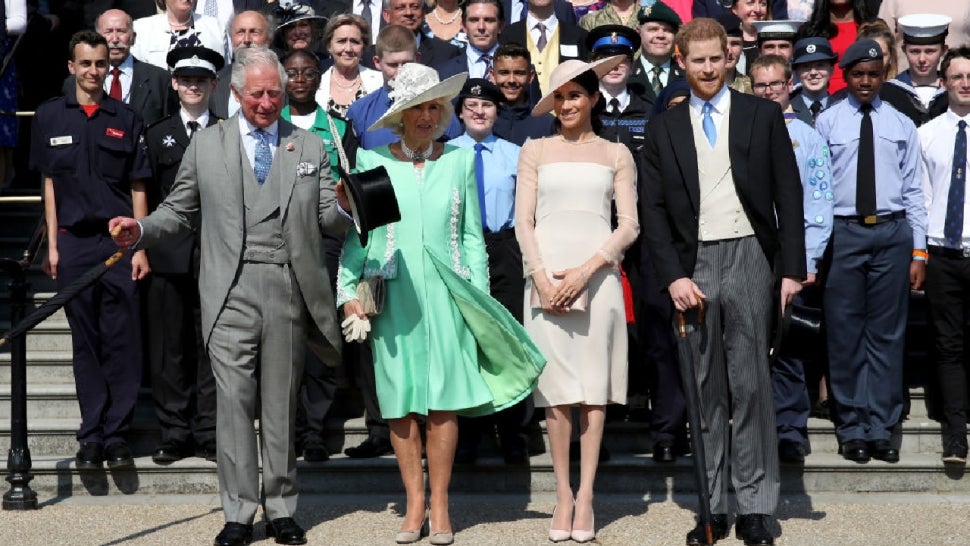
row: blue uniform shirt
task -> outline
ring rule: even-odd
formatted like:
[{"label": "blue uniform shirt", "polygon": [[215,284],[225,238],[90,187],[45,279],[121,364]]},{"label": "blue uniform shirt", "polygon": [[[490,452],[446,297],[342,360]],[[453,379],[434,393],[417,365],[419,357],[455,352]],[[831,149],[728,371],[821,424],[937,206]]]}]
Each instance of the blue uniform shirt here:
[{"label": "blue uniform shirt", "polygon": [[[508,141],[491,134],[482,141],[484,148],[482,152],[484,165],[486,226],[483,226],[487,232],[495,232],[514,227],[514,209],[517,169],[520,147]],[[448,142],[449,144],[462,148],[473,149],[476,141],[466,133]]]},{"label": "blue uniform shirt", "polygon": [[74,93],[47,101],[37,109],[32,126],[30,168],[39,171],[53,180],[58,226],[62,228],[107,228],[107,221],[116,216],[132,216],[131,180],[151,179],[152,174],[143,138],[144,126],[141,117],[129,106],[106,96],[90,119],[79,104]]},{"label": "blue uniform shirt", "polygon": [[[401,139],[387,128],[381,128],[371,132],[367,130],[391,107],[391,100],[388,94],[388,89],[385,85],[351,104],[346,115],[358,139],[361,148],[370,150],[399,141]],[[454,138],[462,134],[461,126],[457,118],[453,115],[450,123],[444,134],[449,138]]]},{"label": "blue uniform shirt", "polygon": [[805,242],[808,273],[816,273],[832,232],[834,194],[831,187],[830,157],[828,149],[820,134],[807,124],[798,119],[788,119],[787,126],[798,165],[804,193],[803,203],[805,226]]},{"label": "blue uniform shirt", "polygon": [[[920,147],[914,122],[877,97],[872,102],[871,118],[873,123],[877,214],[882,215],[903,210],[913,233],[914,248],[925,249],[927,217],[921,183]],[[832,105],[820,114],[815,127],[826,141],[831,155],[832,183],[834,194],[834,215],[839,216],[856,216],[856,177],[861,120],[860,102],[851,94],[846,98]]]}]

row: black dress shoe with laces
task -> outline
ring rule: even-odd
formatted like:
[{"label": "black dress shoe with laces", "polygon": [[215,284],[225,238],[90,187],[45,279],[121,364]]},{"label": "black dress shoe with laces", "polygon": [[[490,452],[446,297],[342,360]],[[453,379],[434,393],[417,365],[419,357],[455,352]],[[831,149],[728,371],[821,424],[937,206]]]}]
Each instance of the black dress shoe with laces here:
[{"label": "black dress shoe with laces", "polygon": [[214,540],[213,546],[247,546],[252,542],[253,526],[234,522],[228,522]]},{"label": "black dress shoe with laces", "polygon": [[847,460],[859,463],[868,463],[871,457],[868,446],[864,440],[858,439],[852,439],[841,444],[840,451],[843,457]]},{"label": "black dress shoe with laces", "polygon": [[369,437],[356,447],[347,448],[343,453],[350,458],[373,458],[391,453],[393,449],[388,439],[380,439]]},{"label": "black dress shoe with laces", "polygon": [[774,540],[772,535],[767,528],[765,522],[768,516],[759,514],[738,515],[735,524],[736,538],[742,540],[746,546],[769,546],[774,544]]},{"label": "black dress shoe with laces", "polygon": [[662,463],[672,463],[676,461],[676,454],[673,440],[659,440],[654,443],[652,453],[652,457],[655,462]]},{"label": "black dress shoe with laces", "polygon": [[293,545],[301,545],[307,543],[305,532],[295,521],[293,518],[278,518],[266,523],[266,528],[267,536],[275,538],[276,544]]},{"label": "black dress shoe with laces", "polygon": [[157,464],[169,464],[190,456],[193,454],[193,450],[184,442],[165,441],[159,446],[152,455],[152,460]]},{"label": "black dress shoe with laces", "polygon": [[107,465],[109,469],[117,469],[130,468],[134,466],[133,456],[130,448],[126,442],[122,441],[106,446],[104,450],[104,454]]},{"label": "black dress shoe with laces", "polygon": [[76,454],[76,467],[80,470],[93,470],[102,468],[104,457],[103,453],[104,449],[102,444],[95,442],[85,442],[80,445],[80,449]]},{"label": "black dress shoe with laces", "polygon": [[889,440],[877,440],[872,442],[871,442],[869,447],[872,458],[890,463],[897,463],[899,460],[899,454],[898,450],[894,448]]},{"label": "black dress shoe with laces", "polygon": [[778,445],[779,461],[784,464],[800,464],[805,462],[806,451],[804,447],[801,443],[789,440],[781,440]]},{"label": "black dress shoe with laces", "polygon": [[951,436],[946,439],[944,449],[942,456],[942,460],[945,464],[960,465],[965,465],[967,461],[968,447],[966,436]]},{"label": "black dress shoe with laces", "polygon": [[[713,541],[716,542],[727,537],[729,529],[727,514],[713,514],[711,524]],[[706,532],[704,527],[699,521],[697,526],[686,535],[686,546],[698,546],[707,544]]]},{"label": "black dress shoe with laces", "polygon": [[309,440],[304,444],[303,453],[304,460],[310,462],[325,462],[330,459],[330,454],[322,441],[314,438]]}]

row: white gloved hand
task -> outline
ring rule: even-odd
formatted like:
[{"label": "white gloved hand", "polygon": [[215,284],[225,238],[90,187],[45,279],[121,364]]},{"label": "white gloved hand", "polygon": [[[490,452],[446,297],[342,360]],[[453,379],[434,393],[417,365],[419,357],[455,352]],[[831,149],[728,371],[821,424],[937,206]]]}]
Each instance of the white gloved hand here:
[{"label": "white gloved hand", "polygon": [[344,320],[341,325],[343,334],[347,342],[356,342],[360,343],[366,340],[371,328],[369,319],[365,318],[361,318],[356,315],[351,315]]}]

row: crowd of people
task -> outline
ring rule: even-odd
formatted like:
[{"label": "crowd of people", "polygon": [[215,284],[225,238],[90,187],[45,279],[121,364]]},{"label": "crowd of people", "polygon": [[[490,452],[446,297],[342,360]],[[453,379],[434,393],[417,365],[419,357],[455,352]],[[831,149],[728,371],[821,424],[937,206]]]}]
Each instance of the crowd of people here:
[{"label": "crowd of people", "polygon": [[[608,419],[644,421],[650,430],[653,461],[671,464],[701,441],[705,450],[714,539],[724,538],[732,522],[745,545],[774,544],[768,523],[778,504],[781,464],[802,464],[809,455],[808,420],[814,414],[832,419],[843,458],[859,463],[900,461],[897,429],[906,416],[905,339],[910,291],[926,289],[933,369],[944,464],[965,465],[967,455],[966,296],[970,280],[970,233],[964,234],[970,73],[970,7],[947,1],[784,0],[688,1],[446,0],[321,1],[128,0],[74,10],[92,28],[75,31],[66,47],[68,75],[21,133],[29,136],[29,169],[40,173],[48,235],[45,270],[63,288],[118,249],[129,249],[122,261],[66,305],[81,418],[75,464],[81,470],[131,467],[135,460],[127,439],[140,385],[150,384],[161,433],[152,460],[159,465],[198,455],[216,463],[225,522],[216,546],[248,545],[260,505],[277,544],[304,544],[305,532],[295,520],[298,491],[297,460],[328,461],[327,424],[344,381],[360,392],[368,437],[343,452],[353,459],[395,454],[408,499],[396,542],[454,542],[447,495],[454,464],[475,465],[483,438],[494,437],[507,464],[520,465],[545,446],[533,440],[544,418],[556,481],[556,507],[547,531],[552,542],[595,539],[594,488],[597,465],[611,456],[602,436]],[[71,4],[27,2],[28,32],[55,32]],[[785,343],[785,321],[812,310],[822,318],[810,342]],[[381,222],[391,203],[360,200],[363,176],[393,193],[400,216]],[[701,431],[686,427],[685,380],[700,392]],[[697,324],[679,355],[673,326],[679,315]],[[701,524],[686,536],[687,545],[707,543]],[[570,462],[579,462],[579,484],[571,483]],[[682,377],[686,357],[696,374]]]}]

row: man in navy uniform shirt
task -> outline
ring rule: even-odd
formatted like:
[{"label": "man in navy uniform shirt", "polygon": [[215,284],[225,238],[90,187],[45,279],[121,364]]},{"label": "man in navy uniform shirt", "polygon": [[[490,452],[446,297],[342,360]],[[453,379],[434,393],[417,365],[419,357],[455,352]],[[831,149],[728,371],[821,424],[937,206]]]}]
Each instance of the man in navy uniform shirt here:
[{"label": "man in navy uniform shirt", "polygon": [[947,92],[942,84],[939,69],[940,62],[947,49],[945,42],[951,18],[943,15],[929,14],[913,14],[898,18],[898,24],[903,40],[902,49],[907,58],[909,68],[890,81],[881,89],[880,97],[912,120],[918,127],[943,113],[947,110]]},{"label": "man in navy uniform shirt", "polygon": [[[118,250],[108,234],[108,220],[115,216],[132,214],[140,218],[148,213],[144,182],[151,174],[142,140],[143,124],[140,114],[120,101],[109,97],[103,87],[110,63],[106,38],[88,29],[74,34],[70,42],[69,71],[75,76],[75,91],[39,106],[33,121],[30,166],[42,173],[48,238],[48,258],[44,267],[62,289]],[[126,439],[141,381],[142,356],[137,282],[150,272],[144,250],[123,256],[122,260],[64,306],[72,334],[74,376],[81,413],[81,424],[76,437],[81,446],[75,458],[78,469],[98,469],[106,459],[109,468],[130,467],[134,462]]]},{"label": "man in navy uniform shirt", "polygon": [[[215,435],[216,419],[215,382],[209,360],[202,342],[199,311],[197,234],[192,233],[148,250],[154,274],[148,279],[145,318],[147,336],[146,345],[151,376],[152,392],[161,430],[161,442],[152,456],[154,463],[165,464],[190,456],[198,449],[205,458],[215,461]],[[146,132],[146,144],[154,180],[148,190],[149,209],[154,210],[171,191],[185,151],[196,132],[218,122],[218,118],[209,111],[209,102],[217,84],[217,74],[224,64],[222,56],[216,51],[203,47],[180,47],[169,52],[166,61],[173,69],[170,86],[178,93],[180,107],[178,112],[149,127]]]},{"label": "man in navy uniform shirt", "polygon": [[920,148],[914,123],[878,96],[885,76],[882,50],[876,41],[862,38],[848,48],[838,66],[843,69],[849,95],[820,114],[815,127],[827,142],[831,158],[835,219],[832,232],[831,259],[824,297],[831,391],[834,399],[834,419],[843,457],[862,464],[873,458],[889,462],[899,461],[899,448],[890,442],[891,433],[903,414],[903,358],[910,288],[920,288],[925,274],[926,248],[926,212],[921,185]]}]

